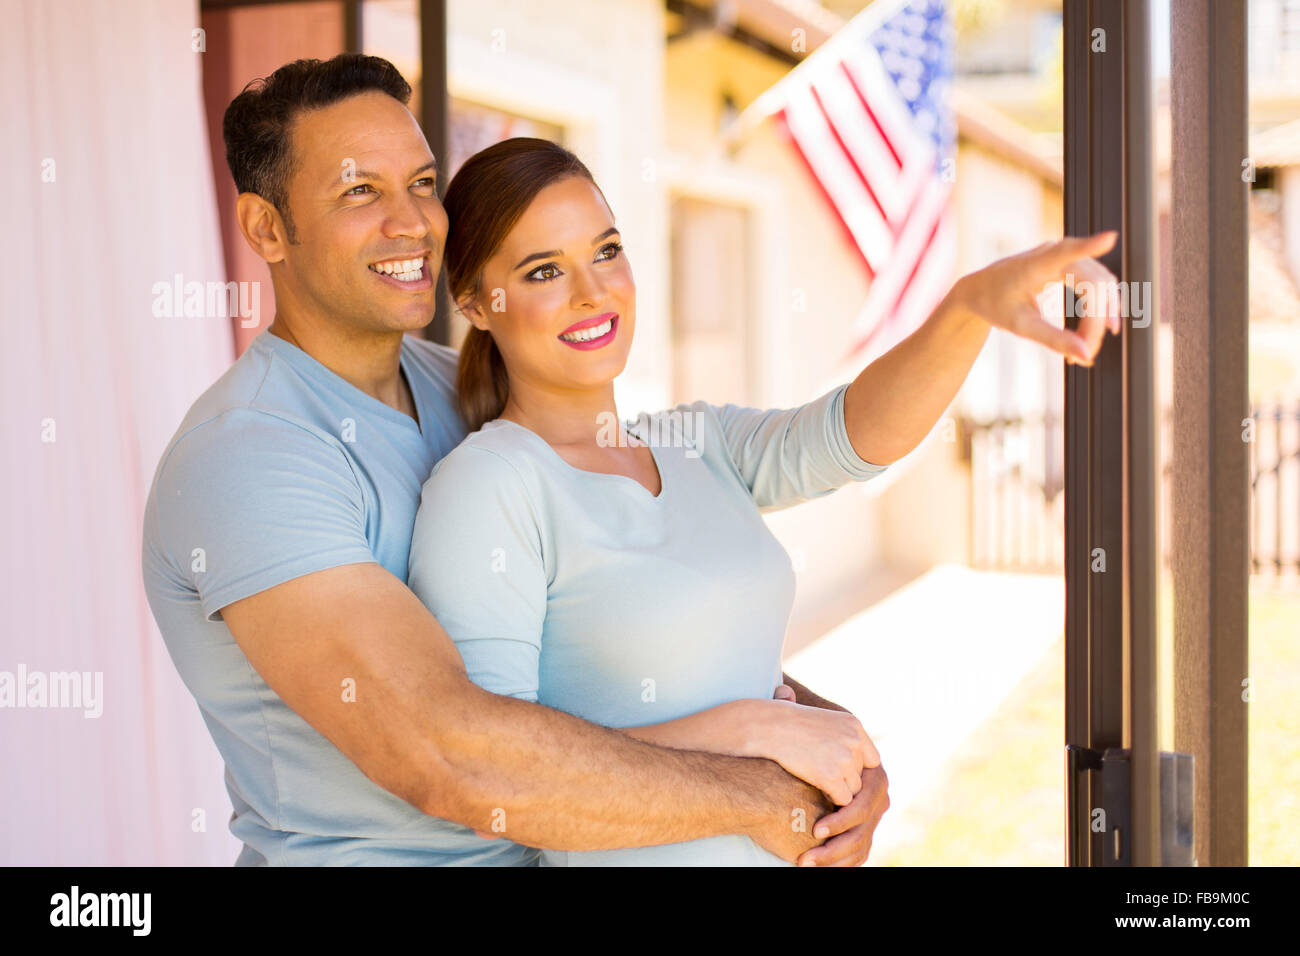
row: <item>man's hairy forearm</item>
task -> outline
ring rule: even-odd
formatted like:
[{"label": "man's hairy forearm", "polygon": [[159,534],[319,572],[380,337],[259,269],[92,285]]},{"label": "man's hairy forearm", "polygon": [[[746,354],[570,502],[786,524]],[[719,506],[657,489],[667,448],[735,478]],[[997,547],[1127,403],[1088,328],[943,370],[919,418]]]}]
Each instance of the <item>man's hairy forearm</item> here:
[{"label": "man's hairy forearm", "polygon": [[816,820],[824,805],[820,794],[768,760],[662,748],[538,704],[499,696],[467,684],[460,700],[445,717],[431,759],[439,765],[430,794],[417,804],[430,813],[531,846],[578,851],[664,844],[729,833],[752,835],[789,823],[796,808]]},{"label": "man's hairy forearm", "polygon": [[800,683],[783,673],[783,682],[795,691],[795,702],[802,705],[816,707],[823,709],[842,711],[848,713],[847,709],[816,694]]}]

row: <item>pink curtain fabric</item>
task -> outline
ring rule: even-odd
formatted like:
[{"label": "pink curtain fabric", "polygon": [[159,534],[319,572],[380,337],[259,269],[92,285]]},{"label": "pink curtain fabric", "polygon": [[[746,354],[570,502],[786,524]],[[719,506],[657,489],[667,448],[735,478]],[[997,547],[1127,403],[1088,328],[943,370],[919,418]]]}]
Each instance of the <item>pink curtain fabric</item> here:
[{"label": "pink curtain fabric", "polygon": [[0,252],[4,281],[0,405],[3,622],[0,654],[0,864],[232,864],[239,846],[226,829],[230,808],[218,754],[156,631],[142,588],[139,557],[143,505],[159,455],[189,405],[234,359],[230,320],[222,316],[156,315],[157,283],[224,281],[201,87],[197,4],[163,0],[0,0],[0,85],[4,98],[0,180],[7,186]]}]

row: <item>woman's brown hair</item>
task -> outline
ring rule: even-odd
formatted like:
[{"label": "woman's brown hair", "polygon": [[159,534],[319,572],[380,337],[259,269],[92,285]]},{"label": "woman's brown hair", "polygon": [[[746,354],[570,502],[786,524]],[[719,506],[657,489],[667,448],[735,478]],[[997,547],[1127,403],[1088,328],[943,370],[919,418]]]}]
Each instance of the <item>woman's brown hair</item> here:
[{"label": "woman's brown hair", "polygon": [[[554,183],[574,175],[595,182],[586,166],[570,151],[548,140],[520,137],[502,141],[479,152],[467,160],[451,180],[443,201],[450,222],[445,257],[449,292],[454,302],[479,294],[483,268],[539,192]],[[470,432],[501,415],[508,399],[508,378],[504,361],[490,333],[471,326],[460,349],[456,388],[459,410]]]}]

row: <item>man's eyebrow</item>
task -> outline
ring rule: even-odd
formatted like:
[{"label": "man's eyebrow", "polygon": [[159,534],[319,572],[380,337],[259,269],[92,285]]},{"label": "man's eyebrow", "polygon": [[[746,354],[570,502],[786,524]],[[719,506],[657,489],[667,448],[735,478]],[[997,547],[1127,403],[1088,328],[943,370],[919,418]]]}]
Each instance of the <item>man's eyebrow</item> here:
[{"label": "man's eyebrow", "polygon": [[[513,269],[517,270],[536,260],[549,258],[555,256],[559,256],[563,254],[563,250],[550,250],[531,254],[519,262]],[[619,232],[618,227],[611,227],[604,232],[597,236],[592,241],[593,245],[614,234]]]},{"label": "man's eyebrow", "polygon": [[[344,179],[342,172],[336,182],[345,184],[351,182],[366,180],[377,180],[383,178],[381,174],[368,170],[354,170],[350,179]],[[436,160],[427,162],[410,173],[408,178],[413,178],[425,172],[436,171]]]}]

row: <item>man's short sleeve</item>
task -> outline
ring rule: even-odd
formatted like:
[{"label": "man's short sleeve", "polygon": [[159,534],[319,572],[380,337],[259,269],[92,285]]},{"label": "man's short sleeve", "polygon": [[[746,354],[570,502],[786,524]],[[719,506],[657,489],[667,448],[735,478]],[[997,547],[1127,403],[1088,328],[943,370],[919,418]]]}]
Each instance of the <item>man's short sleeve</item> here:
[{"label": "man's short sleeve", "polygon": [[159,469],[154,490],[157,539],[172,566],[196,589],[204,616],[213,622],[223,606],[298,577],[335,566],[376,561],[366,536],[364,494],[347,456],[330,438],[292,420],[263,411],[245,408],[230,410],[188,431],[175,442]]}]

